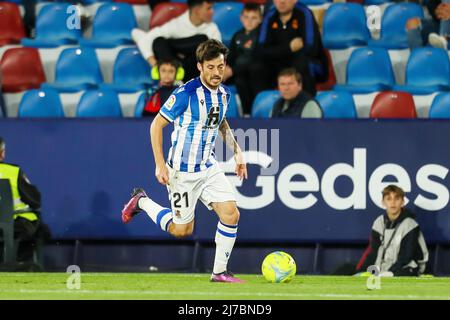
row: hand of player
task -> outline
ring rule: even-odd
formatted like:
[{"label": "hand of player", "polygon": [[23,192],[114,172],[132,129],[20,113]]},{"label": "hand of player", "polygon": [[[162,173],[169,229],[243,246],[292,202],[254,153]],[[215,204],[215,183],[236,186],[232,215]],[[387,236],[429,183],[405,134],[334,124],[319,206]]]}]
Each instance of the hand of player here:
[{"label": "hand of player", "polygon": [[167,168],[165,164],[160,164],[162,165],[157,165],[155,171],[155,175],[159,183],[166,185],[169,183],[169,173]]},{"label": "hand of player", "polygon": [[236,175],[240,178],[240,180],[246,179],[248,178],[246,164],[243,157],[242,152],[238,151],[235,155],[236,167],[235,171]]},{"label": "hand of player", "polygon": [[302,38],[298,37],[297,37],[293,39],[292,39],[290,43],[290,48],[292,52],[294,52],[298,51],[302,49],[304,45]]}]

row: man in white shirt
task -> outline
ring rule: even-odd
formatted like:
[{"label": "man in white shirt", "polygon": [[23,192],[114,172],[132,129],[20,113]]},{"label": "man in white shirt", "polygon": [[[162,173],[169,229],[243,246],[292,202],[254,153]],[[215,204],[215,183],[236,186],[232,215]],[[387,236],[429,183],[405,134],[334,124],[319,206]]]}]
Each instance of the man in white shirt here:
[{"label": "man in white shirt", "polygon": [[199,72],[196,66],[196,59],[195,52],[198,45],[208,39],[215,39],[221,41],[221,34],[216,24],[212,22],[213,12],[213,4],[214,0],[187,0],[189,10],[181,15],[169,21],[163,25],[152,29],[148,33],[138,29],[132,29],[132,37],[144,57],[152,66],[156,65],[159,59],[177,59],[181,61],[185,71],[185,75],[184,79],[190,79],[198,76]]}]

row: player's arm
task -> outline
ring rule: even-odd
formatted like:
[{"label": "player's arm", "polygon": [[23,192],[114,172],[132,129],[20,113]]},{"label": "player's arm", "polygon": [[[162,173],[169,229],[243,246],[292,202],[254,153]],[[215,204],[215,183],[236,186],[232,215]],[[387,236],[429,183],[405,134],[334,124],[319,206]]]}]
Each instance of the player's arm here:
[{"label": "player's arm", "polygon": [[169,182],[168,170],[166,166],[163,151],[163,128],[170,123],[164,117],[159,114],[157,114],[151,124],[150,129],[150,136],[153,153],[156,167],[155,171],[155,175],[157,179],[161,184],[165,185]]},{"label": "player's arm", "polygon": [[236,168],[235,172],[237,176],[241,179],[247,179],[247,170],[246,166],[241,149],[235,139],[233,135],[230,126],[225,118],[221,123],[219,127],[219,132],[224,142],[228,147],[234,151],[234,156],[236,163]]}]

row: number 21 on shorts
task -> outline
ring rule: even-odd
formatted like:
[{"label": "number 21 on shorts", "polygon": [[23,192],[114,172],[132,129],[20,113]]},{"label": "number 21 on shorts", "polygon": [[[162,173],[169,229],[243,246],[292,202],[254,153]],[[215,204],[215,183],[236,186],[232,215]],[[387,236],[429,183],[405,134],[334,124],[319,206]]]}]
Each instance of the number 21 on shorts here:
[{"label": "number 21 on shorts", "polygon": [[182,208],[184,204],[184,208],[188,208],[189,206],[188,196],[188,192],[185,192],[183,193],[176,192],[172,194],[173,198],[173,204],[174,208]]}]

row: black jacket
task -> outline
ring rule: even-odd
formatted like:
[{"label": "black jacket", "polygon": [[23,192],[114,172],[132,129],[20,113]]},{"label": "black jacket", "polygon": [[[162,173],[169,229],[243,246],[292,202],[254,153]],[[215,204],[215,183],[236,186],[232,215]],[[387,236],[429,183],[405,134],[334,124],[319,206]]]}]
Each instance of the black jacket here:
[{"label": "black jacket", "polygon": [[285,101],[282,97],[275,102],[272,112],[271,117],[275,118],[286,117],[301,118],[303,110],[305,106],[309,101],[314,100],[309,94],[302,90],[297,97],[292,100],[288,103],[288,108],[284,110],[283,109]]},{"label": "black jacket", "polygon": [[439,21],[436,16],[435,13],[436,8],[442,3],[442,0],[429,0],[427,4],[426,5],[430,14],[435,21]]},{"label": "black jacket", "polygon": [[[424,252],[420,242],[422,237],[420,227],[417,225],[406,234],[402,236],[396,262],[390,266],[389,270],[396,276],[411,275],[417,275],[419,271],[418,268],[413,270],[405,267],[412,261],[418,262],[423,260],[427,261],[428,257],[428,251]],[[383,239],[384,237],[383,233],[372,228],[372,230],[369,245],[358,264],[357,269],[358,272],[362,272],[366,271],[368,267],[375,264],[378,257],[382,251],[379,250],[384,240],[386,244],[391,243],[389,238]],[[385,230],[394,230],[404,222],[408,218],[415,220],[415,217],[413,213],[406,209],[402,209],[402,213],[400,215],[395,221],[391,222],[386,214],[383,215],[383,219]],[[395,245],[394,242],[389,245]]]},{"label": "black jacket", "polygon": [[[232,69],[234,73],[238,72],[243,69],[248,67],[252,61],[255,49],[258,41],[259,31],[259,27],[246,35],[245,29],[241,29],[233,35],[230,45],[230,49],[227,60],[228,64]],[[247,49],[246,44],[249,44]]]},{"label": "black jacket", "polygon": [[[311,61],[323,65],[326,71],[327,61],[321,39],[320,31],[314,16],[311,11],[307,6],[297,3],[290,20],[283,26],[277,11],[272,8],[267,14],[261,26],[258,44],[256,51],[256,57],[264,61],[269,61],[274,60],[289,65],[294,58],[300,56],[307,58]],[[304,43],[304,47],[300,50],[294,53],[290,49],[289,43],[296,37],[301,37]]]}]

